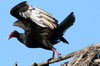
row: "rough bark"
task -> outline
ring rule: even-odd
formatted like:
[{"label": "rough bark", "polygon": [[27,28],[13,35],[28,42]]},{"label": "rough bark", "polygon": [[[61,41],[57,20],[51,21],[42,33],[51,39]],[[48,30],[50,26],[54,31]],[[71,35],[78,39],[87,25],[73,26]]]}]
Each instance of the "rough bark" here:
[{"label": "rough bark", "polygon": [[82,49],[76,52],[72,60],[68,62],[66,62],[60,66],[100,66],[100,43],[97,43],[99,44],[92,45]]}]

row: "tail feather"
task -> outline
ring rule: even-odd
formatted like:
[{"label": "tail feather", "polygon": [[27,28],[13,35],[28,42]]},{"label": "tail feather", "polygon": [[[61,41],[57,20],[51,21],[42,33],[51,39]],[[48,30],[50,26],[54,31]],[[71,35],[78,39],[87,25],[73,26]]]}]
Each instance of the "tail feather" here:
[{"label": "tail feather", "polygon": [[[58,39],[65,43],[69,44],[67,40],[63,37],[63,33],[70,27],[72,26],[75,21],[75,17],[73,12],[72,12],[59,24],[57,28],[52,31],[54,32],[53,35],[55,39],[57,38],[60,38]],[[55,38],[55,37],[56,37],[56,38]]]},{"label": "tail feather", "polygon": [[65,30],[66,30],[70,27],[72,26],[75,21],[75,17],[73,12],[72,12],[68,15],[69,16],[65,18],[60,24],[56,30],[60,32],[61,33],[65,32]]},{"label": "tail feather", "polygon": [[65,43],[69,44],[69,42],[63,37],[61,37],[60,40]]}]

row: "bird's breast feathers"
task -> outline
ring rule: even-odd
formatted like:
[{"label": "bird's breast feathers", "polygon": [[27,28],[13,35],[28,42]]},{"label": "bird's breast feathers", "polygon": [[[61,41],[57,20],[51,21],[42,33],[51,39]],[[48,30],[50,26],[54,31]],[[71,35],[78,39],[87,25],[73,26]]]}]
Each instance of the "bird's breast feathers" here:
[{"label": "bird's breast feathers", "polygon": [[26,19],[27,18],[38,25],[42,27],[50,27],[48,28],[53,29],[57,27],[57,24],[55,23],[56,21],[51,14],[48,13],[43,10],[40,9],[36,7],[29,6],[28,10],[27,10],[24,12],[19,12],[20,16]]}]

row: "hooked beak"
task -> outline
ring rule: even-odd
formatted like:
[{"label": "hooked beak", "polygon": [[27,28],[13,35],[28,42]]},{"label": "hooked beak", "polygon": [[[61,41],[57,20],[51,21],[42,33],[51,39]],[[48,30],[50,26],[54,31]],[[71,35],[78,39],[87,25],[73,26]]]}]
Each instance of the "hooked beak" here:
[{"label": "hooked beak", "polygon": [[12,38],[11,33],[7,38],[7,40],[11,39]]},{"label": "hooked beak", "polygon": [[7,39],[8,40],[12,37],[8,36]]}]

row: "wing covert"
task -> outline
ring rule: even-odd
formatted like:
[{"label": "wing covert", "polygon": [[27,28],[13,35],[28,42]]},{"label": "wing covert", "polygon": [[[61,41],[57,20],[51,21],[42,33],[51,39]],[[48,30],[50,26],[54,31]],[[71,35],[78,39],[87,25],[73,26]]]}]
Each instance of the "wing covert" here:
[{"label": "wing covert", "polygon": [[48,27],[52,29],[56,28],[57,26],[57,20],[55,18],[54,19],[52,15],[43,10],[36,7],[29,6],[28,10],[27,10],[23,12],[19,11],[20,16],[26,19],[28,19],[40,26],[43,27]]}]

